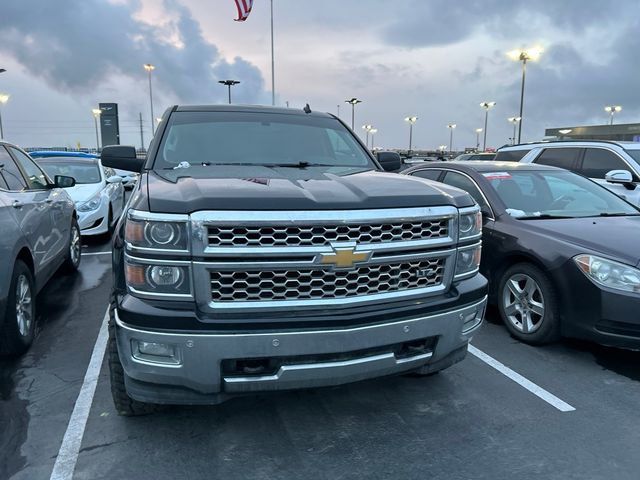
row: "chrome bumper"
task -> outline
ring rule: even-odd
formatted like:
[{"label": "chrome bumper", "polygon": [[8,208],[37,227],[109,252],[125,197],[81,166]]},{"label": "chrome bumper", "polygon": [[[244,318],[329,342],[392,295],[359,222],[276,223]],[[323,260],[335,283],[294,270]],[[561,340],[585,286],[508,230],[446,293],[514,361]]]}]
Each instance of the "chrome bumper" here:
[{"label": "chrome bumper", "polygon": [[[273,333],[229,334],[182,334],[146,331],[123,324],[115,311],[117,341],[119,354],[126,376],[128,393],[137,400],[158,403],[219,403],[221,396],[250,392],[281,390],[335,385],[408,371],[439,361],[466,344],[481,324],[487,302],[486,298],[455,310],[423,317],[400,320],[371,326],[343,329]],[[308,361],[302,364],[282,365],[274,375],[223,376],[222,360],[303,356],[309,358],[378,348],[388,345],[399,344],[437,336],[437,343],[434,350],[398,359],[392,351],[371,353],[341,361]],[[175,353],[174,358],[168,360],[143,358],[136,351],[137,342],[152,342],[170,345]]]}]

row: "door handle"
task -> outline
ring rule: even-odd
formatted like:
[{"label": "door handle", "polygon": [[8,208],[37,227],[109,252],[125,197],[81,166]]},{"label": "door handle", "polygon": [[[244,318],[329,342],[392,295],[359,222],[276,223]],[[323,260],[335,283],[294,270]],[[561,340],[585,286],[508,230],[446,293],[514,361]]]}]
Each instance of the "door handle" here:
[{"label": "door handle", "polygon": [[16,208],[21,208],[24,204],[18,200],[14,200],[12,204],[13,207]]}]

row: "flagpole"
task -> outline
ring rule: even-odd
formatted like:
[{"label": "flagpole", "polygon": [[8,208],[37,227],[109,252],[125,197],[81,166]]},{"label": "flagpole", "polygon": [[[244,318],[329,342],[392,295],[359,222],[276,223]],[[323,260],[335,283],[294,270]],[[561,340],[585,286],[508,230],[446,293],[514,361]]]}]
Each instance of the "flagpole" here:
[{"label": "flagpole", "polygon": [[271,63],[272,97],[272,106],[275,106],[275,75],[274,66],[275,62],[274,61],[274,38],[273,15],[273,0],[271,0],[270,4],[271,8]]}]

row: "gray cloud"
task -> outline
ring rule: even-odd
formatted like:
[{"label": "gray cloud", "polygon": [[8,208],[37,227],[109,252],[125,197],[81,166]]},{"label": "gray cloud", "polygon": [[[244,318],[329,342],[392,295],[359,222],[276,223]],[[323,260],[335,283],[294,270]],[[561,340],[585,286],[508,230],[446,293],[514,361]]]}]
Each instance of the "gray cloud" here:
[{"label": "gray cloud", "polygon": [[140,4],[136,1],[125,4],[114,4],[101,0],[67,0],[60,2],[33,0],[3,2],[0,26],[0,49],[23,65],[30,74],[44,79],[48,84],[61,91],[76,93],[90,93],[105,77],[121,75],[139,78],[143,76],[142,64],[150,62],[158,67],[154,79],[160,90],[186,103],[224,101],[226,91],[217,84],[217,80],[231,77],[242,80],[243,85],[234,92],[239,102],[257,102],[264,98],[264,83],[259,69],[239,57],[231,63],[222,58],[216,47],[204,40],[199,24],[193,19],[187,9],[174,0],[165,0],[164,5],[172,14],[172,26],[186,47],[179,48],[160,38],[162,32],[157,28],[135,20],[133,16]]}]

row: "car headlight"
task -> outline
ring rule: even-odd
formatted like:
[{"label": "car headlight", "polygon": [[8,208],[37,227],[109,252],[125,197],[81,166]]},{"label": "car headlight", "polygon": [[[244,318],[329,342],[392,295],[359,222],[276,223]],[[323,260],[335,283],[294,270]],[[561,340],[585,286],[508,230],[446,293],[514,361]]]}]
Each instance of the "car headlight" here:
[{"label": "car headlight", "polygon": [[188,250],[188,243],[187,226],[186,222],[160,221],[132,218],[130,217],[126,219],[125,234],[125,239],[128,244],[135,248],[145,248],[184,251]]},{"label": "car headlight", "polygon": [[182,264],[166,264],[158,263],[150,264],[128,257],[125,262],[125,276],[127,284],[135,293],[152,296],[157,295],[165,296],[170,295],[181,297],[191,297],[191,287],[190,274],[188,265]]},{"label": "car headlight", "polygon": [[457,280],[474,275],[478,271],[481,260],[481,244],[479,243],[470,247],[460,248],[457,253],[456,266],[454,277]]},{"label": "car headlight", "polygon": [[459,240],[463,240],[478,237],[482,234],[482,215],[479,209],[476,208],[468,212],[462,211],[459,216]]},{"label": "car headlight", "polygon": [[598,285],[622,291],[640,293],[640,270],[636,268],[617,262],[593,255],[584,254],[574,257],[574,261],[580,270],[591,280]]},{"label": "car headlight", "polygon": [[102,196],[100,191],[99,193],[95,195],[87,201],[79,205],[77,209],[82,212],[86,212],[93,211],[97,210],[100,206],[102,201]]}]

